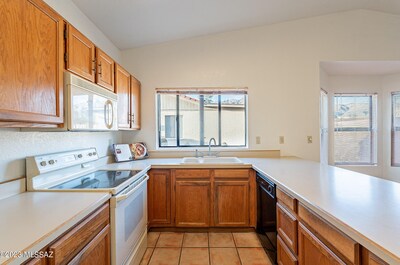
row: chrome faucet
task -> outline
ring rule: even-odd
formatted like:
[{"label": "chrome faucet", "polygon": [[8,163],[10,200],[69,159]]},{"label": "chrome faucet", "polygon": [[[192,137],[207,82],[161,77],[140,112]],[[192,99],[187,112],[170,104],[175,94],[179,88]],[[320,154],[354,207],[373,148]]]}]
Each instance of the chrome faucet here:
[{"label": "chrome faucet", "polygon": [[211,142],[214,141],[214,145],[216,145],[216,141],[215,138],[211,138],[209,141],[208,150],[208,156],[211,156]]}]

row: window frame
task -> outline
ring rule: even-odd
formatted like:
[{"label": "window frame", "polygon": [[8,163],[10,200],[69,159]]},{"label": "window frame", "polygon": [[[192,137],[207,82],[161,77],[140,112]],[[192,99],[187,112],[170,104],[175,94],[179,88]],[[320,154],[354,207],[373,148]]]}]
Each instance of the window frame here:
[{"label": "window frame", "polygon": [[[248,97],[247,88],[245,88],[244,93],[230,93],[226,92],[220,93],[216,92],[212,95],[218,95],[218,133],[217,137],[214,137],[216,141],[216,145],[211,146],[224,149],[237,149],[248,148]],[[224,95],[236,95],[240,94],[244,96],[244,112],[245,117],[244,126],[245,124],[244,133],[244,145],[222,145],[222,135],[221,128],[222,118],[221,120],[222,112],[222,104],[221,97]],[[200,133],[200,145],[180,145],[179,141],[180,141],[180,123],[178,118],[176,121],[176,145],[172,146],[161,146],[161,104],[160,95],[163,93],[158,93],[156,88],[156,119],[157,143],[156,145],[158,150],[167,149],[178,149],[182,148],[186,149],[195,148],[199,148],[199,149],[208,147],[208,143],[204,142],[201,144],[202,137],[202,133]],[[199,111],[201,119],[200,126],[200,132],[204,132],[204,100],[201,100]],[[187,93],[179,93],[175,94],[176,98],[176,112],[175,117],[180,117],[179,108],[179,96],[183,94],[191,94],[189,90]],[[201,92],[195,92],[200,95],[200,97],[204,99],[205,94],[201,94]],[[215,91],[219,91],[216,88]],[[180,89],[173,89],[176,90]]]},{"label": "window frame", "polygon": [[[378,101],[378,97],[377,93],[334,93],[333,98],[333,107],[335,110],[335,97],[369,97],[369,111],[370,115],[369,122],[369,127],[363,127],[359,129],[356,127],[351,127],[357,131],[363,131],[371,133],[370,139],[370,143],[371,149],[369,162],[357,162],[353,161],[347,162],[337,162],[335,156],[336,143],[335,138],[335,133],[340,131],[336,129],[335,122],[335,116],[333,116],[333,149],[334,147],[333,161],[334,165],[341,166],[378,166],[377,155],[378,144],[377,133],[377,125],[378,127],[377,121]],[[369,128],[369,130],[359,130],[364,128]],[[374,103],[373,97],[376,97]],[[376,126],[374,129],[374,121]]]},{"label": "window frame", "polygon": [[395,117],[394,112],[394,100],[395,96],[399,96],[400,98],[400,91],[396,91],[391,93],[391,166],[394,167],[400,167],[400,162],[398,163],[396,163],[395,158],[395,146],[394,148],[395,140],[394,142],[395,137],[395,133],[396,131],[400,131],[400,126],[396,127],[398,126],[395,127],[394,120]]}]

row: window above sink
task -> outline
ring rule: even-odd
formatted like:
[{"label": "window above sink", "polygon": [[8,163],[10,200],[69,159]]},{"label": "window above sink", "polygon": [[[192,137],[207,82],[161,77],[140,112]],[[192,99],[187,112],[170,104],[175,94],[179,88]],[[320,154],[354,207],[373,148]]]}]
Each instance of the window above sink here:
[{"label": "window above sink", "polygon": [[185,89],[156,89],[157,105],[158,148],[203,147],[208,147],[209,139],[216,138],[216,144],[212,147],[247,147],[247,88],[189,88]]}]

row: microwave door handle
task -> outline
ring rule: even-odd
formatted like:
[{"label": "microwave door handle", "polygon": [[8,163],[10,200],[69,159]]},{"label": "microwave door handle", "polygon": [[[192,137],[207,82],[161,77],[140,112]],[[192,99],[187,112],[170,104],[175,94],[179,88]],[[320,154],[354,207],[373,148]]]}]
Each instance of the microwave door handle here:
[{"label": "microwave door handle", "polygon": [[[113,119],[114,113],[112,104],[113,104],[111,100],[107,100],[105,104],[104,113],[105,111],[104,116],[105,124],[108,129],[111,129],[113,124]],[[112,117],[111,121],[110,119],[110,113]]]},{"label": "microwave door handle", "polygon": [[126,199],[130,196],[142,186],[146,183],[149,178],[150,177],[146,174],[144,179],[141,180],[140,184],[139,184],[134,188],[130,191],[125,194],[119,195],[116,196],[116,201],[118,202]]}]

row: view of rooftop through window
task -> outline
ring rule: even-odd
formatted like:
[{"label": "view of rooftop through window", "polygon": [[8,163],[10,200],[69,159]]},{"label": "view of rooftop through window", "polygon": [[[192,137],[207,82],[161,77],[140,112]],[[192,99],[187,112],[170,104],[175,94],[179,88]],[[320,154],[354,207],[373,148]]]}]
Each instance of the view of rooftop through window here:
[{"label": "view of rooftop through window", "polygon": [[211,138],[215,138],[218,146],[246,146],[247,123],[246,125],[247,97],[246,93],[237,93],[231,94],[214,92],[212,93],[181,93],[177,94],[171,93],[157,93],[158,117],[159,147],[176,147],[207,146]]},{"label": "view of rooftop through window", "polygon": [[336,94],[334,98],[334,156],[335,164],[349,165],[366,164],[376,164],[376,95],[339,94]]}]

